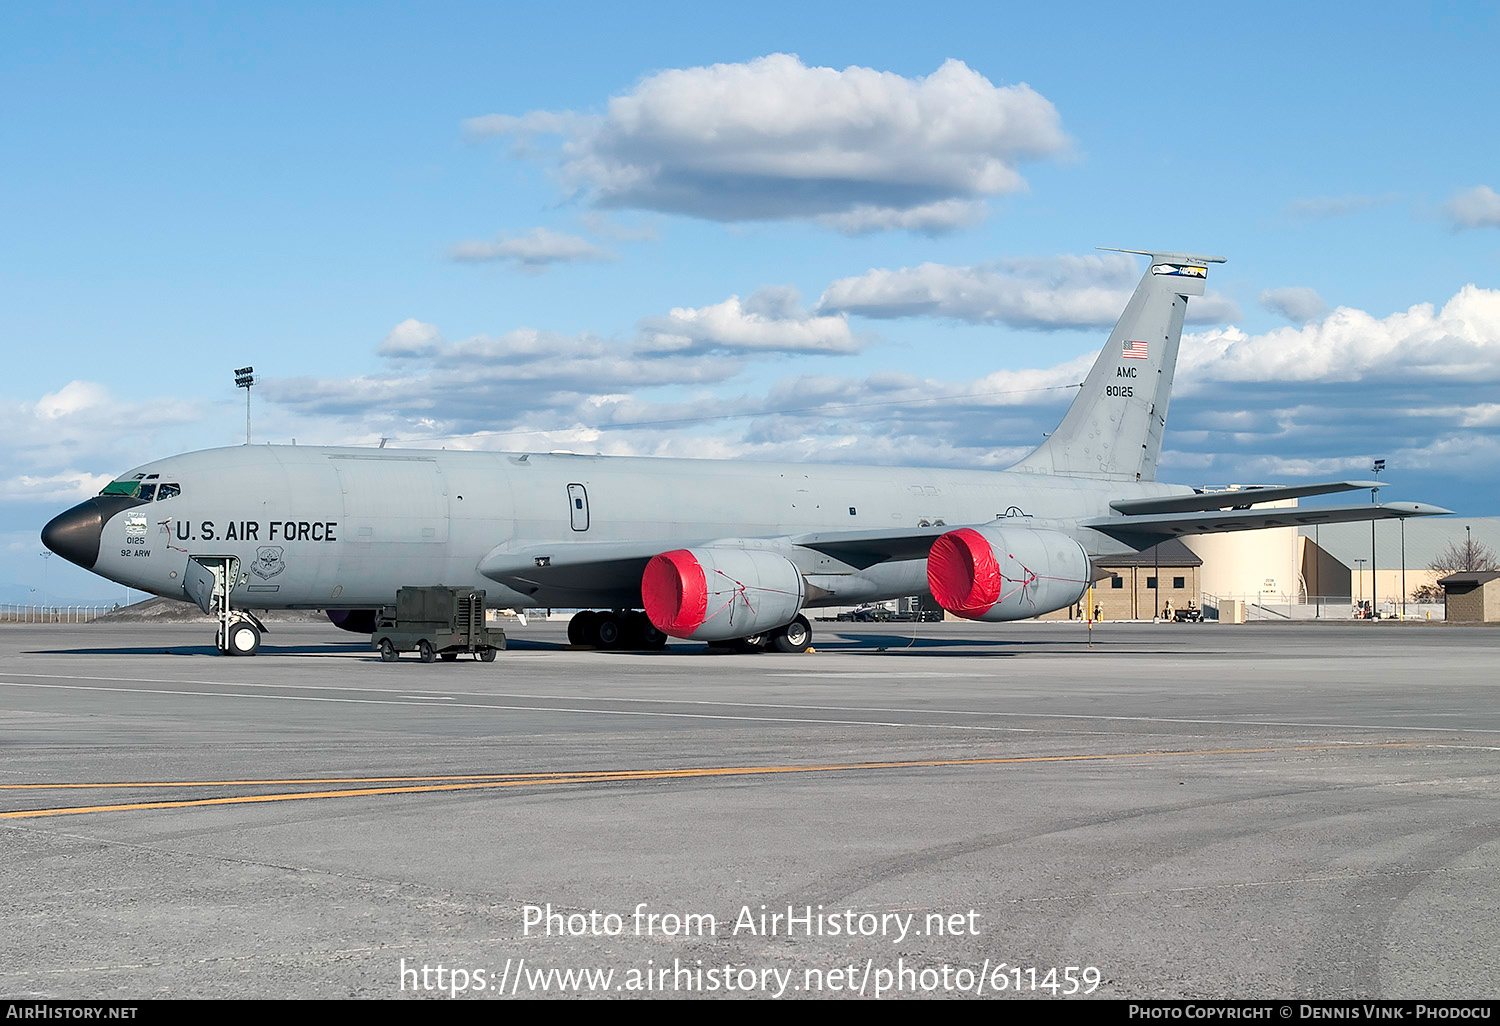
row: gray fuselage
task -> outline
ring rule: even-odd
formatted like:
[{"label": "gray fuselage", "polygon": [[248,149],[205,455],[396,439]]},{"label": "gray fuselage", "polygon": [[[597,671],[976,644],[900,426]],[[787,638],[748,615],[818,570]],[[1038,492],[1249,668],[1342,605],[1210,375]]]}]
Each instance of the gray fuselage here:
[{"label": "gray fuselage", "polygon": [[[931,525],[973,525],[1013,516],[1069,533],[1091,554],[1122,551],[1122,544],[1070,521],[1107,514],[1110,499],[1189,493],[1186,487],[1154,483],[1128,484],[1027,473],[655,458],[253,445],[188,453],[143,465],[120,477],[176,484],[181,492],[113,514],[104,522],[94,572],[131,587],[181,599],[188,557],[237,556],[242,566],[232,600],[249,608],[356,608],[389,605],[400,586],[437,584],[486,588],[492,604],[514,606],[639,607],[638,585],[519,590],[479,573],[486,556],[549,542],[561,549],[583,543],[652,542],[664,551],[723,540],[778,539],[818,531],[906,531]],[[904,559],[861,568],[804,552],[794,557],[811,580],[839,585],[812,605],[893,598],[926,590],[925,559]]]}]

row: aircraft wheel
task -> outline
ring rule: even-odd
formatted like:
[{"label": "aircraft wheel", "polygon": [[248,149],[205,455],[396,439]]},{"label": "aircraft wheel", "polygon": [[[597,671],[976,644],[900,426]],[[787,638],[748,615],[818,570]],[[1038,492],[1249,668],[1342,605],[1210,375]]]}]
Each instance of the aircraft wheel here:
[{"label": "aircraft wheel", "polygon": [[587,646],[594,643],[594,624],[598,614],[591,611],[582,611],[575,614],[569,622],[568,627],[568,638],[571,645],[578,646]]},{"label": "aircraft wheel", "polygon": [[434,648],[426,639],[420,639],[417,644],[417,649],[420,660],[425,663],[431,663],[435,661],[436,655]]},{"label": "aircraft wheel", "polygon": [[496,658],[496,649],[492,647],[485,647],[477,653],[479,660],[486,662],[493,662]]},{"label": "aircraft wheel", "polygon": [[759,653],[765,651],[770,641],[770,636],[766,634],[761,634],[734,640],[729,644],[737,651],[744,653]]},{"label": "aircraft wheel", "polygon": [[395,661],[399,655],[395,649],[391,641],[387,638],[382,638],[378,644],[378,648],[380,659],[386,662]]},{"label": "aircraft wheel", "polygon": [[620,618],[611,613],[599,613],[593,624],[593,641],[599,648],[614,648],[619,647],[622,637],[622,626]]},{"label": "aircraft wheel", "polygon": [[664,649],[668,641],[668,636],[654,625],[650,620],[642,615],[643,622],[641,630],[643,647],[652,650]]},{"label": "aircraft wheel", "polygon": [[655,626],[644,612],[634,611],[624,615],[622,626],[622,647],[639,650],[653,650],[665,647],[667,636]]},{"label": "aircraft wheel", "polygon": [[257,653],[261,642],[261,634],[254,624],[245,621],[230,624],[228,635],[228,642],[226,649],[229,654],[237,656],[252,656]]},{"label": "aircraft wheel", "polygon": [[787,653],[798,653],[805,652],[811,647],[812,631],[809,623],[805,617],[799,614],[792,622],[776,632],[772,640],[772,645],[777,651]]}]

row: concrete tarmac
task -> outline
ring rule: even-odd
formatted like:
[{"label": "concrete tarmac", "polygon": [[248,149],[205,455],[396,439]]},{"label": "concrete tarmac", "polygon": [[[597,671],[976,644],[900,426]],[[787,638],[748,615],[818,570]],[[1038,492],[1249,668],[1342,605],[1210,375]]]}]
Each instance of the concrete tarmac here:
[{"label": "concrete tarmac", "polygon": [[209,626],[0,625],[0,996],[15,998],[306,997],[772,996],[1051,996],[1075,990],[1106,998],[1494,998],[1500,914],[1500,630],[1429,624],[1151,625],[815,624],[815,654],[713,654],[686,642],[652,654],[568,649],[561,625],[532,622],[494,662],[381,663],[358,638],[325,626],[275,626],[256,659],[216,657]]}]

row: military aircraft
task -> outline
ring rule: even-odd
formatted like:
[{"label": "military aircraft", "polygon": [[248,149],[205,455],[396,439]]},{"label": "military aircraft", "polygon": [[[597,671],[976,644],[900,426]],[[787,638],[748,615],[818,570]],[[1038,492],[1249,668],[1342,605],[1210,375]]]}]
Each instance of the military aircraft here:
[{"label": "military aircraft", "polygon": [[1023,619],[1076,604],[1092,581],[1094,557],[1141,550],[1175,536],[1448,513],[1439,507],[1409,503],[1251,509],[1255,503],[1373,487],[1373,482],[1346,481],[1211,494],[1155,481],[1187,300],[1204,294],[1208,267],[1222,257],[1123,249],[1149,257],[1149,265],[1060,426],[1026,457],[1004,472],[555,454],[250,445],[193,452],[138,466],[47,524],[41,538],[50,550],[121,585],[194,602],[219,617],[218,646],[223,654],[254,655],[263,629],[253,609],[323,608],[341,628],[368,633],[403,585],[484,587],[493,606],[581,608],[568,630],[575,645],[659,647],[670,637],[800,652],[812,643],[805,610],[927,593],[956,615],[987,622]]}]

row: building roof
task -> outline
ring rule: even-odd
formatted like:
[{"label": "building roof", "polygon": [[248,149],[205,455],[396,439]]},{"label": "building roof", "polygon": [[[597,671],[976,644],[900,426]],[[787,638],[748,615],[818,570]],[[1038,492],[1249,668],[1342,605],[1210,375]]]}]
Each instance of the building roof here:
[{"label": "building roof", "polygon": [[1443,586],[1484,584],[1500,578],[1500,571],[1471,571],[1451,574],[1442,578],[1437,582]]},{"label": "building roof", "polygon": [[1100,556],[1094,561],[1101,567],[1197,567],[1202,565],[1203,560],[1194,553],[1178,538],[1171,538],[1151,548],[1136,553]]}]

